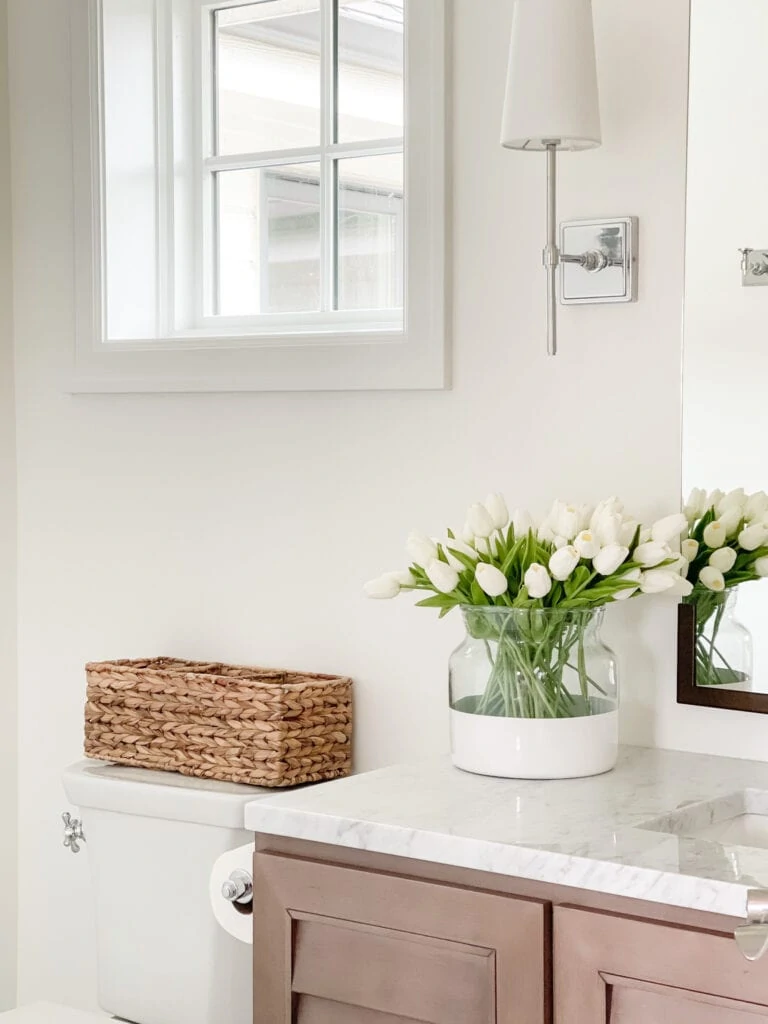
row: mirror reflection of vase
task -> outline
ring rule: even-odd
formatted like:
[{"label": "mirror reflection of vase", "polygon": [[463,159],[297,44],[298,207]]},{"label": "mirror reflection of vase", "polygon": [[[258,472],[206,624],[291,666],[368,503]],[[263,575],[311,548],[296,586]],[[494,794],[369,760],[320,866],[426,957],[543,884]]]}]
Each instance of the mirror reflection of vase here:
[{"label": "mirror reflection of vase", "polygon": [[739,587],[721,594],[709,593],[690,600],[696,609],[696,685],[700,687],[717,687],[742,690],[752,690],[754,677],[753,635],[736,616],[736,609]]}]

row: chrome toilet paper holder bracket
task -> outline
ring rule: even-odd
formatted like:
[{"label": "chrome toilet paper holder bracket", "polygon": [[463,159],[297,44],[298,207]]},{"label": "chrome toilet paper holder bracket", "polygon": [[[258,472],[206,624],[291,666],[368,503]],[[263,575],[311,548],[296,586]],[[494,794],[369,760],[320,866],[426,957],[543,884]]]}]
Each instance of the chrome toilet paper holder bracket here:
[{"label": "chrome toilet paper holder bracket", "polygon": [[253,877],[246,869],[234,869],[228,879],[223,882],[221,890],[222,897],[229,902],[241,907],[252,903],[253,897]]}]

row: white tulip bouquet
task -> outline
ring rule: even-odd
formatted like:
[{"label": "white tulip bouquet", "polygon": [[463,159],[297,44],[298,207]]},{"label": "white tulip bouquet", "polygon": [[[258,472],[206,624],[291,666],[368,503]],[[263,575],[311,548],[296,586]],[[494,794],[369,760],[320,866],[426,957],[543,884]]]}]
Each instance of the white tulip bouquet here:
[{"label": "white tulip bouquet", "polygon": [[728,594],[740,584],[768,577],[768,495],[762,491],[748,495],[741,487],[728,493],[718,490],[709,493],[701,489],[694,489],[683,511],[690,525],[680,550],[687,563],[683,571],[692,589],[683,600],[696,608],[696,685],[706,686],[745,682],[743,674],[724,657],[718,641],[719,631],[724,619]]},{"label": "white tulip bouquet", "polygon": [[[491,670],[485,692],[476,709],[477,713],[530,717],[570,717],[590,713],[590,692],[601,689],[589,675],[584,655],[585,634],[593,611],[611,602],[627,600],[641,594],[673,593],[684,597],[694,589],[681,575],[683,564],[678,552],[680,536],[688,530],[688,520],[681,514],[668,516],[647,529],[625,512],[622,502],[612,497],[593,508],[556,501],[547,516],[537,525],[524,510],[509,514],[504,497],[494,493],[484,503],[471,506],[461,534],[450,530],[439,540],[412,532],[406,546],[412,563],[409,569],[387,574],[365,585],[368,597],[387,600],[409,591],[428,593],[417,606],[437,609],[441,617],[457,607],[463,608],[470,636],[493,642],[494,657],[488,647]],[[567,668],[577,674],[581,700],[576,700],[563,679]],[[508,614],[488,614],[488,609],[508,610]]]}]

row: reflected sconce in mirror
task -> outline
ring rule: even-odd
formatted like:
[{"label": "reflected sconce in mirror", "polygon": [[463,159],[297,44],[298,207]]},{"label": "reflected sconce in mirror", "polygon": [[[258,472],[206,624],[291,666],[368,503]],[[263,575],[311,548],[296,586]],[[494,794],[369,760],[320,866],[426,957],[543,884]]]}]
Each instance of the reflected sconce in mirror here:
[{"label": "reflected sconce in mirror", "polygon": [[744,287],[768,286],[768,250],[763,249],[757,250],[749,248],[740,249],[742,256],[741,266],[742,274],[742,283]]},{"label": "reflected sconce in mirror", "polygon": [[565,304],[633,301],[636,296],[636,257],[637,223],[634,218],[564,223],[558,236],[556,205],[557,150],[578,151],[598,147],[602,142],[591,0],[515,0],[508,75],[504,108],[501,143],[506,148],[547,153],[547,243],[542,254],[547,277],[547,342],[549,355],[557,355],[557,277],[560,273],[560,300]]}]

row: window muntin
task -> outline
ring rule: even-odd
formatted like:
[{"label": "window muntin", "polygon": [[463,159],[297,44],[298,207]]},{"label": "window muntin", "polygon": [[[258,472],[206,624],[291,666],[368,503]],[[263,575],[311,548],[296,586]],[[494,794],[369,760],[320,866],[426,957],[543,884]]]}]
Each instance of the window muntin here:
[{"label": "window muntin", "polygon": [[407,0],[263,0],[259,3],[213,7],[210,14],[212,124],[210,154],[204,162],[203,195],[208,197],[209,241],[203,254],[206,278],[210,283],[204,314],[211,317],[301,316],[304,330],[312,330],[312,314],[329,319],[336,313],[382,313],[388,329],[402,329],[404,298],[404,6]]}]

